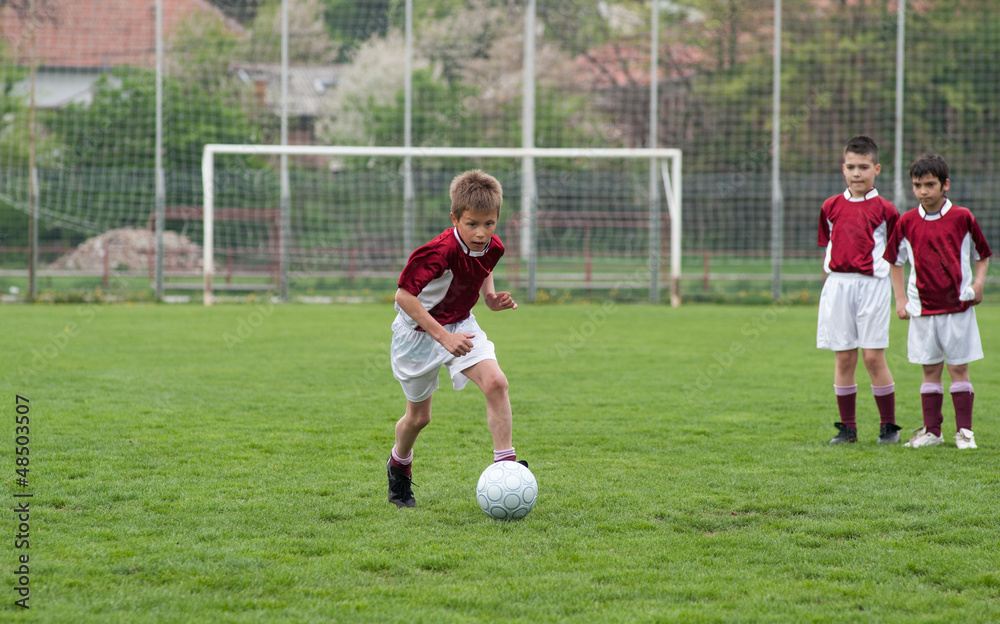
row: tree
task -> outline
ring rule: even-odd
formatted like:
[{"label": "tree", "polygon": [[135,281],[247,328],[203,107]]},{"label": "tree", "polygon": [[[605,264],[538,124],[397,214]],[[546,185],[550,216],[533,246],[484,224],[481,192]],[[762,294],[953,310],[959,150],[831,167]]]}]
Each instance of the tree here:
[{"label": "tree", "polygon": [[[289,61],[293,63],[310,64],[320,64],[332,62],[337,57],[337,45],[331,40],[323,20],[323,6],[319,0],[288,0]],[[280,0],[270,0],[261,5],[252,26],[252,36],[247,42],[244,57],[247,61],[277,63],[281,58],[281,31],[282,13]]]},{"label": "tree", "polygon": [[[153,168],[155,159],[155,74],[150,71],[121,67],[101,77],[96,84],[92,104],[72,104],[55,114],[57,118],[51,127],[59,129],[59,138],[67,147],[61,163],[65,168],[100,168],[117,167],[125,169]],[[240,109],[229,105],[202,89],[183,85],[175,79],[167,78],[164,82],[163,104],[164,118],[164,165],[166,169],[182,170],[199,167],[204,143],[253,143],[257,138],[257,129]]]},{"label": "tree", "polygon": [[183,21],[170,38],[166,73],[189,90],[199,89],[209,94],[225,97],[235,96],[236,88],[230,65],[241,56],[241,49],[245,44],[239,35],[231,32],[219,20],[205,20],[196,15]]},{"label": "tree", "polygon": [[238,21],[242,24],[247,24],[252,23],[256,16],[259,7],[266,0],[211,0],[212,3],[221,10],[229,17]]},{"label": "tree", "polygon": [[14,65],[10,58],[7,42],[0,40],[0,166],[26,166],[28,159],[28,129],[25,98],[14,92],[15,85],[25,79],[29,70]]},{"label": "tree", "polygon": [[341,63],[349,61],[365,42],[374,37],[383,37],[388,33],[393,17],[392,5],[401,3],[394,0],[372,0],[364,2],[358,2],[354,0],[326,0],[323,15],[324,21],[333,39],[338,42],[337,46],[336,61]]},{"label": "tree", "polygon": [[951,2],[936,2],[924,11],[912,11],[907,22],[908,70],[920,62],[921,71],[908,71],[906,78],[907,153],[912,157],[923,151],[934,151],[944,154],[952,170],[964,176],[979,175],[992,178],[1000,165],[1000,144],[995,140],[984,140],[984,137],[995,137],[1000,126],[1000,109],[997,105],[1000,68],[995,60],[1000,57],[1000,21],[995,4],[989,0],[959,0]]},{"label": "tree", "polygon": [[[488,0],[475,0],[468,8],[422,24],[414,48],[414,143],[419,145],[504,146],[520,145],[523,48],[522,23],[512,17],[513,6]],[[384,37],[374,37],[359,48],[351,63],[343,70],[331,108],[320,127],[323,138],[334,143],[392,145],[402,145],[404,81],[404,38],[398,30],[392,30]],[[587,94],[577,86],[569,57],[556,45],[541,39],[536,51],[539,122],[536,127],[538,145],[608,146],[613,137],[606,119],[594,111]]]},{"label": "tree", "polygon": [[56,19],[59,0],[0,0],[0,9],[8,7],[12,8],[23,22],[31,18],[32,10],[37,21],[50,21]]}]

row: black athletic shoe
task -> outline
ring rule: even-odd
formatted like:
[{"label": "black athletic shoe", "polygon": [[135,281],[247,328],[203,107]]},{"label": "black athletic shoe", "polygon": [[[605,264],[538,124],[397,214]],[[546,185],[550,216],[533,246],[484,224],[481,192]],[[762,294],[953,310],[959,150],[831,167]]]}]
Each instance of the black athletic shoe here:
[{"label": "black athletic shoe", "polygon": [[880,427],[880,431],[877,443],[880,444],[887,444],[898,443],[900,440],[900,436],[899,432],[901,427],[895,424],[885,424]]},{"label": "black athletic shoe", "polygon": [[852,443],[857,442],[857,430],[849,427],[840,422],[838,422],[833,424],[838,430],[837,436],[830,440],[829,444],[835,444]]},{"label": "black athletic shoe", "polygon": [[415,499],[412,490],[412,483],[411,479],[403,474],[395,467],[387,462],[388,492],[388,500],[399,508],[411,508],[416,506]]},{"label": "black athletic shoe", "polygon": [[519,460],[516,462],[522,465],[526,468],[528,468],[528,462],[525,460]]}]

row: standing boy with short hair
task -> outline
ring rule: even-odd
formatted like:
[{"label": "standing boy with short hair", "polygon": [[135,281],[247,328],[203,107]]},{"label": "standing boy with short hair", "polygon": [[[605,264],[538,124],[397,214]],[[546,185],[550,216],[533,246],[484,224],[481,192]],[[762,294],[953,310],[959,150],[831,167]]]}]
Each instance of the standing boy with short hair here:
[{"label": "standing boy with short hair", "polygon": [[822,206],[819,222],[818,245],[826,248],[824,266],[827,276],[820,297],[816,348],[833,350],[835,354],[834,388],[841,421],[833,424],[839,431],[829,444],[853,443],[857,441],[856,407],[857,387],[855,379],[859,347],[871,381],[871,387],[880,416],[879,444],[899,442],[899,427],[895,423],[895,399],[893,378],[885,360],[891,314],[889,264],[883,257],[886,242],[899,216],[893,204],[880,196],[874,186],[874,180],[881,170],[876,143],[869,136],[859,135],[850,139],[844,150],[842,169],[848,188],[841,194],[828,198]]},{"label": "standing boy with short hair", "polygon": [[[951,379],[950,392],[955,411],[956,426],[955,445],[961,449],[977,449],[972,428],[973,389],[968,372],[968,363],[984,358],[974,307],[981,302],[991,251],[977,222],[969,210],[953,204],[946,196],[950,183],[948,166],[942,156],[924,153],[909,167],[912,187],[920,206],[903,213],[890,237],[884,258],[891,263],[891,278],[896,297],[896,312],[900,319],[909,319],[907,351],[909,361],[923,366],[923,382],[920,388],[923,424],[904,446],[911,447],[942,445],[943,368],[946,364]],[[903,266],[907,260],[912,264],[907,287],[903,287]]]},{"label": "standing boy with short hair", "polygon": [[512,439],[512,414],[508,394],[508,382],[496,360],[494,345],[478,325],[471,311],[481,291],[490,310],[499,311],[518,307],[508,292],[495,292],[493,272],[505,250],[495,232],[502,203],[502,187],[495,178],[479,170],[469,170],[455,177],[450,185],[451,217],[453,226],[413,252],[401,274],[395,299],[397,315],[392,325],[391,366],[406,398],[406,412],[395,426],[395,441],[387,467],[389,501],[401,508],[415,506],[411,477],[412,450],[418,434],[431,420],[431,398],[438,385],[438,372],[443,365],[448,369],[454,389],[461,390],[470,379],[485,393],[487,404],[487,423],[493,439],[495,461],[516,460]]}]

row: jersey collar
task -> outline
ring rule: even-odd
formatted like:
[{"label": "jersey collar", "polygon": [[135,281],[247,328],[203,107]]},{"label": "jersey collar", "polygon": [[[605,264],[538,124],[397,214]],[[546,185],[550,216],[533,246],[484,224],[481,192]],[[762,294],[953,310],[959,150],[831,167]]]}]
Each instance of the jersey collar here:
[{"label": "jersey collar", "polygon": [[484,256],[490,247],[490,243],[488,242],[485,248],[481,251],[471,251],[465,244],[462,240],[457,231],[457,228],[453,228],[453,233],[461,248],[465,254],[471,257],[479,257]]},{"label": "jersey collar", "polygon": [[951,200],[945,197],[945,202],[937,213],[932,214],[928,214],[925,210],[922,205],[918,205],[919,215],[926,221],[932,221],[940,219],[949,211],[952,205]]},{"label": "jersey collar", "polygon": [[856,202],[860,202],[869,200],[879,196],[877,189],[873,188],[867,192],[863,198],[854,198],[851,193],[850,189],[844,190],[844,197],[847,201]]}]

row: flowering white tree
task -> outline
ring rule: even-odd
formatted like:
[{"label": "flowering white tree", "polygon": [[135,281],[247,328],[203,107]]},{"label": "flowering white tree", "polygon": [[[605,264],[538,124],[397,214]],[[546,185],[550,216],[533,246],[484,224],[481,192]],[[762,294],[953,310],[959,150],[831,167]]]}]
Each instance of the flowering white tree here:
[{"label": "flowering white tree", "polygon": [[[392,106],[404,89],[405,75],[405,43],[402,34],[397,31],[391,31],[384,37],[373,37],[363,44],[356,53],[352,63],[345,66],[324,114],[317,122],[317,131],[321,138],[332,143],[370,145],[373,140],[373,113],[380,107]],[[428,68],[430,64],[426,59],[414,58],[413,63],[414,71]]]},{"label": "flowering white tree", "polygon": [[[414,47],[414,140],[416,144],[463,145],[511,145],[520,143],[520,104],[523,76],[523,14],[516,2],[502,6],[489,0],[473,0],[466,9],[420,22]],[[385,37],[375,36],[362,45],[342,74],[335,93],[319,126],[321,136],[330,142],[368,144],[396,139],[400,132],[387,132],[385,127],[394,122],[402,128],[402,98],[405,76],[404,39],[400,31],[390,29]],[[539,99],[539,107],[546,107],[546,119],[555,120],[544,128],[549,131],[608,137],[608,129],[588,113],[570,56],[554,43],[545,39],[545,25],[537,22],[536,83],[540,91],[560,94]],[[566,138],[564,144],[579,144]]]},{"label": "flowering white tree", "polygon": [[[288,0],[289,57],[291,62],[301,64],[322,64],[332,62],[337,55],[337,44],[329,37],[323,18],[324,5],[320,0]],[[247,60],[258,62],[280,62],[281,28],[282,11],[280,2],[269,2],[260,7],[252,26],[252,35],[247,42]]]}]

